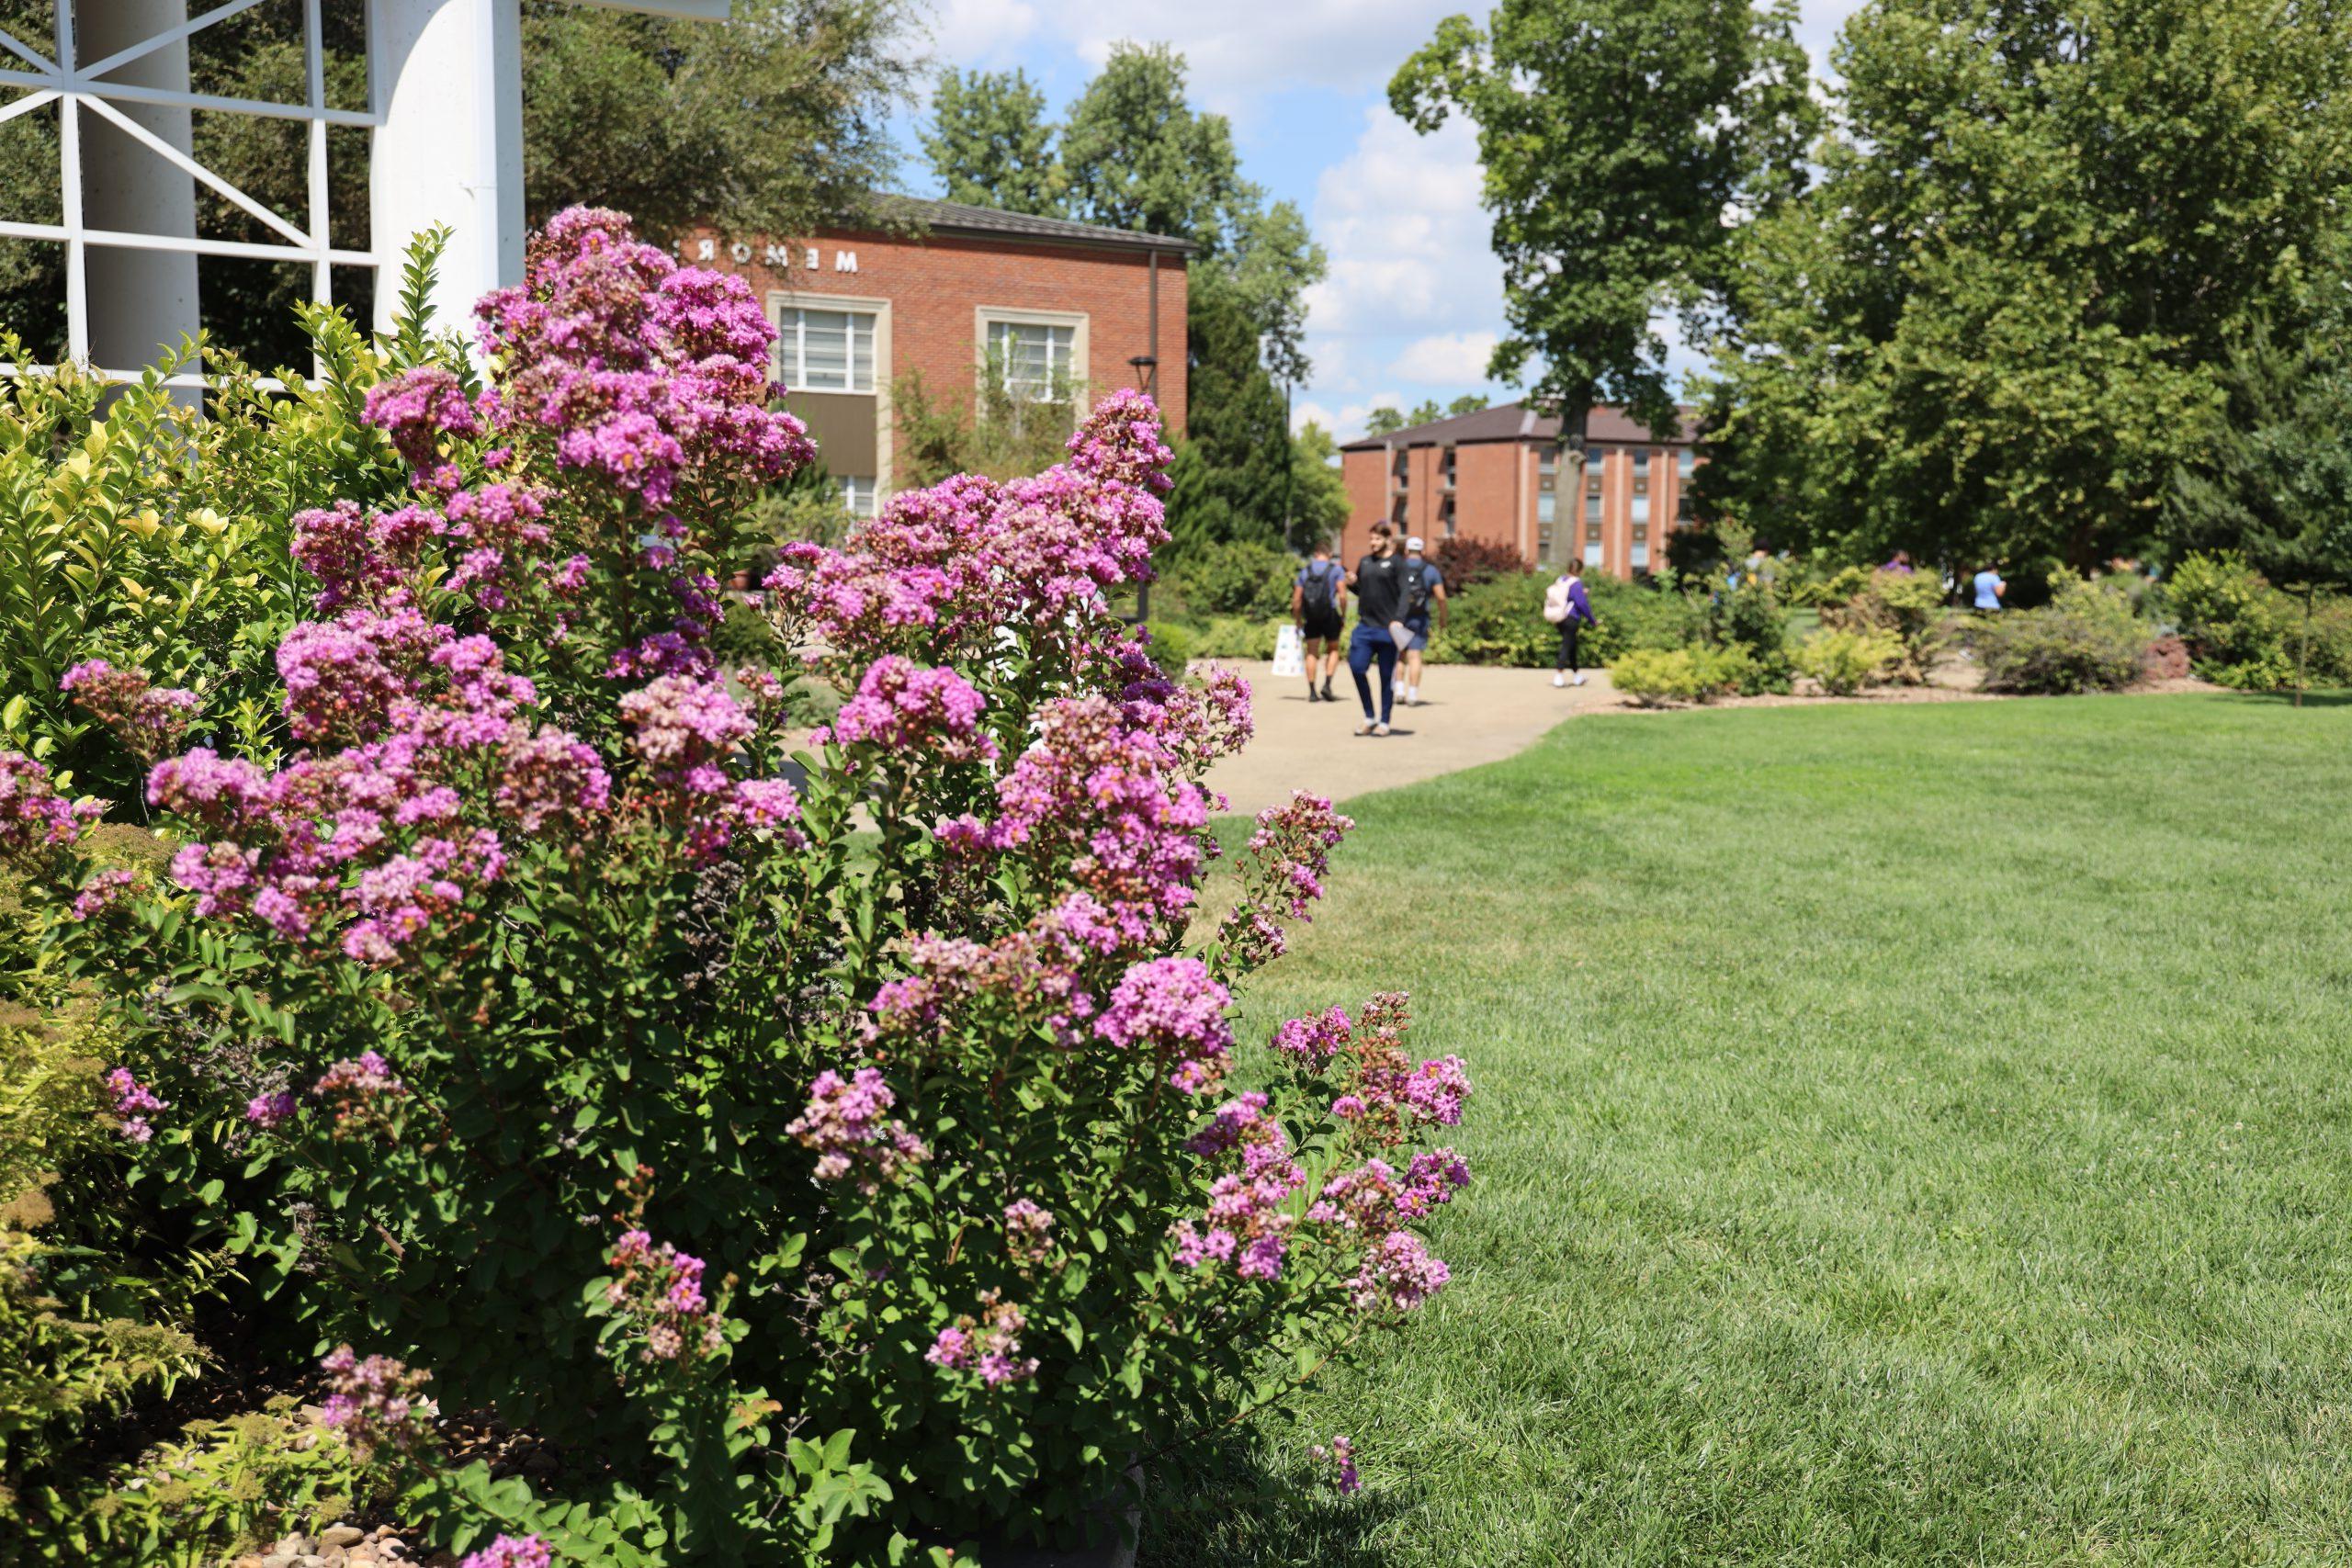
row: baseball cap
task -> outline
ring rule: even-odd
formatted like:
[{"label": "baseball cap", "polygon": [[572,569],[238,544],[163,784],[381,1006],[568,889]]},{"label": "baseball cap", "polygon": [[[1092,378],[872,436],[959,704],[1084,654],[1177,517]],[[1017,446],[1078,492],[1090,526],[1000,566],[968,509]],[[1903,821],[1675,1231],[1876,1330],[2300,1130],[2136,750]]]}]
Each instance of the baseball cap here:
[{"label": "baseball cap", "polygon": [[1416,536],[1407,538],[1407,548],[1411,551],[1419,551],[1425,547],[1425,542],[1420,536]]}]

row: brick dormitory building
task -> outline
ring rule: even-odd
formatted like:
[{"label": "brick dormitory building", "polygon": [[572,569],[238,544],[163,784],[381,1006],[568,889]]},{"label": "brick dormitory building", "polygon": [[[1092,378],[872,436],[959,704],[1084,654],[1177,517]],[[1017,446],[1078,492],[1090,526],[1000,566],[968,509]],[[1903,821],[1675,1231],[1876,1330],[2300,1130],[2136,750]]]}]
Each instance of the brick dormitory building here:
[{"label": "brick dormitory building", "polygon": [[1594,408],[1587,423],[1588,460],[1580,472],[1561,444],[1561,420],[1518,402],[1351,442],[1340,448],[1350,513],[1343,551],[1350,560],[1368,546],[1370,524],[1381,518],[1431,543],[1464,537],[1508,546],[1531,563],[1560,565],[1574,558],[1591,570],[1627,579],[1664,565],[1666,536],[1690,520],[1689,486],[1701,458],[1688,410],[1671,434],[1657,434],[1612,408]]},{"label": "brick dormitory building", "polygon": [[706,224],[678,246],[683,260],[742,275],[764,301],[780,334],[776,370],[850,511],[868,515],[904,481],[893,462],[892,387],[919,376],[927,399],[969,405],[983,376],[998,374],[1014,400],[1051,400],[1072,394],[1081,412],[1091,398],[1116,388],[1140,388],[1156,397],[1171,433],[1182,434],[1186,415],[1186,265],[1194,246],[1182,240],[953,203],[889,197],[879,205],[888,228],[829,230],[786,242]]}]

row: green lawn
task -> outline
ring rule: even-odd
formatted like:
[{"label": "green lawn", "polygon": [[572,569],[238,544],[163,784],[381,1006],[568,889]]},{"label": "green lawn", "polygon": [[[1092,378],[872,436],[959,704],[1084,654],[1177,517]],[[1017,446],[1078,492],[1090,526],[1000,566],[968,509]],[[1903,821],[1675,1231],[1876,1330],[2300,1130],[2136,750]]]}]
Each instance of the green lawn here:
[{"label": "green lawn", "polygon": [[[2104,699],[1734,711],[1575,719],[1518,760],[1364,800],[1325,917],[1250,994],[1251,1038],[1291,1011],[1396,985],[1415,992],[1420,1050],[1464,1055],[1480,1088],[1463,1137],[1478,1178],[1437,1231],[1456,1280],[1406,1333],[1250,1438],[1156,1483],[1163,1509],[1144,1543],[1148,1565],[2352,1562],[2352,709],[2221,696]],[[1366,1486],[1355,1498],[1283,1496],[1310,1442],[1337,1430],[1359,1442]]]}]

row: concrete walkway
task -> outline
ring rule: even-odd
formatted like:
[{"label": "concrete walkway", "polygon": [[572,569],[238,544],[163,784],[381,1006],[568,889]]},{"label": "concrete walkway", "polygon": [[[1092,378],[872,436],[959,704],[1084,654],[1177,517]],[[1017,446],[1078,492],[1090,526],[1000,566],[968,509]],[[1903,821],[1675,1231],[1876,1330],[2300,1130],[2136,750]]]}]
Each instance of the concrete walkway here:
[{"label": "concrete walkway", "polygon": [[1247,749],[1212,769],[1206,784],[1229,796],[1231,811],[1252,814],[1302,788],[1337,801],[1510,757],[1572,714],[1620,707],[1604,671],[1589,671],[1586,686],[1555,690],[1548,671],[1450,665],[1425,671],[1420,705],[1395,707],[1389,738],[1357,737],[1352,733],[1363,714],[1344,665],[1332,684],[1338,703],[1309,703],[1303,677],[1275,681],[1267,662],[1219,660],[1242,673],[1252,685],[1256,734]]}]

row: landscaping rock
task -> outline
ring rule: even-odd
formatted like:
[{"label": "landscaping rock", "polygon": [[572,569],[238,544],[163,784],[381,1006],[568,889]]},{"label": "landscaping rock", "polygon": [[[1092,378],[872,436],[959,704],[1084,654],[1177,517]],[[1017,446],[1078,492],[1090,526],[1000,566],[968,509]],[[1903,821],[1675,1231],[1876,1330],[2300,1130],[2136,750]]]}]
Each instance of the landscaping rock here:
[{"label": "landscaping rock", "polygon": [[2182,638],[2177,636],[2166,636],[2156,639],[2149,648],[2143,660],[2143,678],[2150,681],[2185,680],[2191,672],[2189,654]]},{"label": "landscaping rock", "polygon": [[345,1523],[338,1523],[328,1528],[319,1538],[322,1548],[347,1548],[357,1544],[367,1539],[367,1532],[356,1527]]}]

